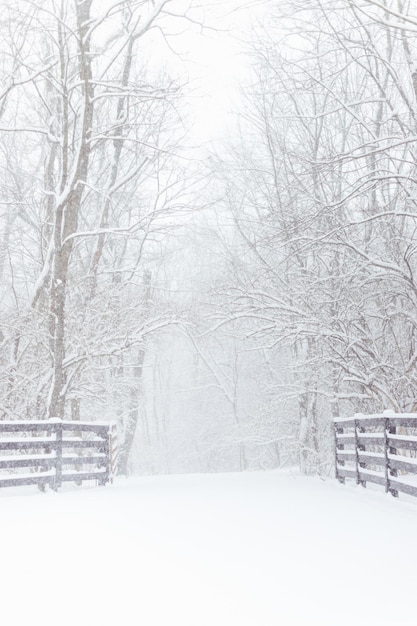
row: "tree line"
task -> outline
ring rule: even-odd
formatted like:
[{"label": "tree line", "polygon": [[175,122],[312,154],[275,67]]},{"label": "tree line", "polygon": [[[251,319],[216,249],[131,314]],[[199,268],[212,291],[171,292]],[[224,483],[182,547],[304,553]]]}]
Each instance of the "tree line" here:
[{"label": "tree line", "polygon": [[411,0],[291,0],[265,5],[266,18],[243,43],[251,70],[231,138],[194,160],[187,148],[181,80],[147,65],[146,38],[157,32],[167,36],[175,19],[186,29],[200,21],[199,8],[169,0],[96,3],[92,0],[20,0],[13,4],[1,2],[0,195],[0,419],[116,419],[122,443],[121,471],[211,471],[298,465],[306,472],[328,472],[332,464],[331,419],[336,416],[384,410],[414,411],[416,407],[416,205],[417,13]]}]

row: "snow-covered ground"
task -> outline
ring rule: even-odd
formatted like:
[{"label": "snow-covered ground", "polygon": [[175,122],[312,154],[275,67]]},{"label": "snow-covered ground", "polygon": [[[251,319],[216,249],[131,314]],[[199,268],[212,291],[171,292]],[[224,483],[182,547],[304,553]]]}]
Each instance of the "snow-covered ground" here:
[{"label": "snow-covered ground", "polygon": [[344,626],[414,626],[417,622],[417,503],[398,501],[379,492],[289,474],[272,472],[260,473],[175,476],[119,480],[114,486],[73,489],[42,494],[33,487],[0,491],[0,624],[6,626],[137,626]]}]

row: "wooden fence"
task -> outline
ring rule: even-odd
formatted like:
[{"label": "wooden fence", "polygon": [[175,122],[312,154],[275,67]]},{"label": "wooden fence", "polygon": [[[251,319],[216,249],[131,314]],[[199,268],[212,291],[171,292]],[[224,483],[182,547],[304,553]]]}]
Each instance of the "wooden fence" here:
[{"label": "wooden fence", "polygon": [[114,425],[107,424],[64,421],[53,419],[48,421],[0,421],[0,487],[31,485],[38,485],[41,489],[48,485],[55,490],[59,489],[63,482],[75,481],[78,485],[87,480],[94,480],[101,486],[111,481],[116,470],[117,458],[117,439]]},{"label": "wooden fence", "polygon": [[352,418],[337,418],[334,422],[336,465],[336,478],[344,484],[346,478],[352,478],[359,484],[365,487],[368,482],[384,486],[386,491],[397,497],[400,492],[417,497],[417,414],[397,414],[391,411],[387,411],[382,414],[376,415],[356,415]]}]

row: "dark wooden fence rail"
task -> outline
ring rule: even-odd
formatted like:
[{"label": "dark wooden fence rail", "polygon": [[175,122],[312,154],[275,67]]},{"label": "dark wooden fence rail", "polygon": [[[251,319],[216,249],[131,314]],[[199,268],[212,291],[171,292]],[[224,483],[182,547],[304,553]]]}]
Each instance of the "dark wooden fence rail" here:
[{"label": "dark wooden fence rail", "polygon": [[391,411],[387,411],[382,414],[374,415],[364,415],[358,414],[351,418],[336,418],[334,422],[336,467],[336,478],[344,484],[346,478],[352,478],[359,484],[365,487],[368,482],[384,486],[386,491],[397,497],[400,492],[417,497],[417,414],[398,414]]},{"label": "dark wooden fence rail", "polygon": [[41,488],[48,484],[55,491],[65,482],[74,481],[79,484],[86,480],[94,480],[103,485],[112,480],[117,465],[117,440],[115,426],[107,424],[64,421],[54,419],[47,421],[0,421],[0,487],[12,486],[37,485]]}]

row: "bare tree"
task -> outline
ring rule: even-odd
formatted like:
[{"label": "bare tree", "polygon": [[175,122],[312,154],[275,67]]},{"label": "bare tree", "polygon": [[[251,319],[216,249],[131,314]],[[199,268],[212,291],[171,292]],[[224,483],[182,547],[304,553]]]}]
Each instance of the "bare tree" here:
[{"label": "bare tree", "polygon": [[[6,6],[4,45],[10,51],[2,67],[6,87],[0,95],[0,140],[6,195],[0,258],[4,284],[8,295],[3,307],[3,338],[14,358],[5,360],[2,378],[3,413],[20,417],[97,417],[98,407],[105,404],[109,394],[102,371],[128,371],[130,389],[122,401],[130,408],[120,407],[120,425],[125,437],[122,466],[126,469],[138,417],[139,391],[147,338],[176,319],[171,310],[153,306],[151,296],[153,267],[162,261],[167,234],[178,227],[190,196],[190,175],[181,159],[181,141],[184,130],[177,106],[180,88],[169,76],[154,69],[150,72],[139,62],[142,42],[154,28],[164,32],[164,19],[172,23],[178,6],[173,0],[112,2],[99,9],[89,0],[45,0],[36,4],[22,0],[14,6]],[[177,19],[188,19],[183,4]],[[17,157],[9,159],[11,149]]]}]

